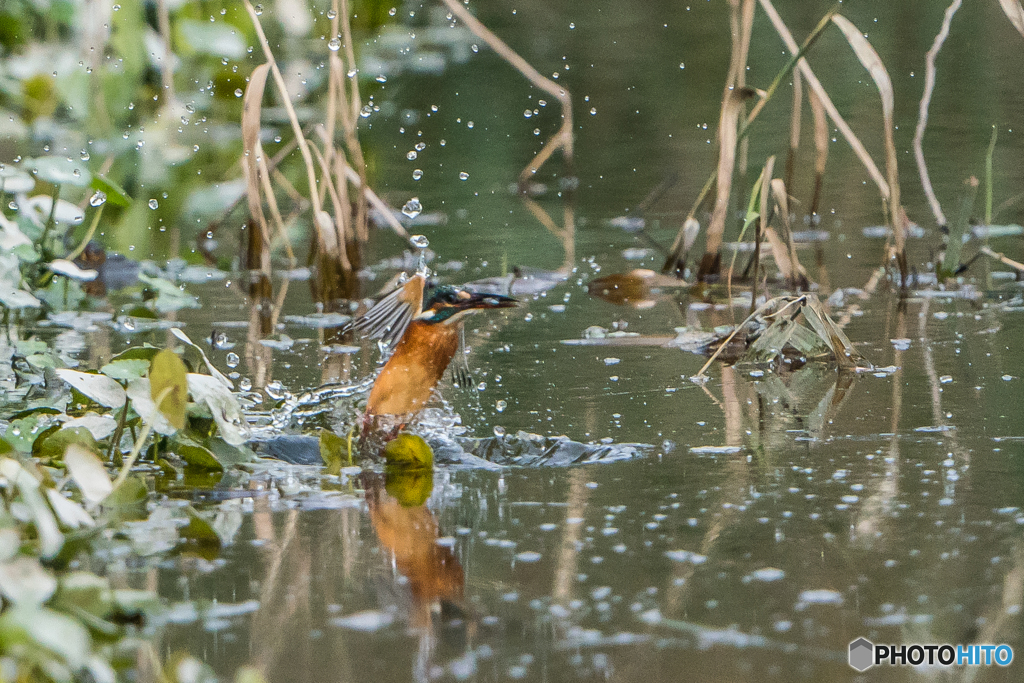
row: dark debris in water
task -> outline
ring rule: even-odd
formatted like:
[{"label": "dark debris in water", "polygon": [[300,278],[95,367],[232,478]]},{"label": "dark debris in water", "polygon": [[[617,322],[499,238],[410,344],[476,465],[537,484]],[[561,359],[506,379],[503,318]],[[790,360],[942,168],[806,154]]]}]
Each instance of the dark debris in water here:
[{"label": "dark debris in water", "polygon": [[[520,431],[515,434],[482,438],[433,436],[427,439],[434,452],[435,462],[442,465],[487,468],[498,466],[544,467],[563,467],[577,464],[613,462],[641,457],[653,453],[653,445],[633,443],[585,443],[574,441],[566,436],[544,436]],[[297,465],[321,465],[320,442],[316,435],[286,435],[249,444],[261,455]]]}]

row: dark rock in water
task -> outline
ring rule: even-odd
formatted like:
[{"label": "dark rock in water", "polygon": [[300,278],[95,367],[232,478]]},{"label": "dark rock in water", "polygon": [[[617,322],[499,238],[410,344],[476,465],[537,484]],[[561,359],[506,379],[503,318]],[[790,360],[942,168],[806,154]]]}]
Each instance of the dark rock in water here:
[{"label": "dark rock in water", "polygon": [[320,452],[319,438],[315,436],[295,435],[283,435],[264,441],[250,442],[250,447],[260,455],[277,459],[291,464],[302,465],[324,465]]},{"label": "dark rock in water", "polygon": [[[495,469],[505,466],[536,467],[563,467],[576,464],[613,462],[641,457],[653,451],[653,445],[632,443],[620,444],[580,443],[563,436],[542,436],[521,431],[514,435],[477,438],[460,437],[455,439],[442,436],[431,436],[426,439],[434,452],[434,462],[441,465],[460,465],[473,468]],[[283,435],[264,441],[250,442],[250,447],[260,455],[299,465],[322,465],[319,440],[317,436]]]},{"label": "dark rock in water", "polygon": [[654,449],[651,445],[633,443],[619,444],[602,444],[576,442],[565,436],[542,436],[520,431],[513,435],[507,435],[484,438],[460,438],[456,440],[436,438],[428,440],[435,453],[435,462],[452,464],[481,465],[481,459],[492,466],[561,467],[576,464],[619,461],[641,457]]}]

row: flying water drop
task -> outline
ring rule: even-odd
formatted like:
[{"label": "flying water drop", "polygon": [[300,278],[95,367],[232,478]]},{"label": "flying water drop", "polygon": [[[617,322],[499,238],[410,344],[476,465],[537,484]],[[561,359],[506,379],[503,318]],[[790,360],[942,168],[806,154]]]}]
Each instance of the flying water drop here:
[{"label": "flying water drop", "polygon": [[[411,219],[413,219],[421,213],[423,209],[418,197],[413,197],[405,203],[405,204],[402,208],[402,213]],[[413,236],[412,240],[423,236]],[[421,248],[428,246],[424,243]],[[414,242],[415,247],[419,245]],[[427,240],[423,238],[424,242]]]}]

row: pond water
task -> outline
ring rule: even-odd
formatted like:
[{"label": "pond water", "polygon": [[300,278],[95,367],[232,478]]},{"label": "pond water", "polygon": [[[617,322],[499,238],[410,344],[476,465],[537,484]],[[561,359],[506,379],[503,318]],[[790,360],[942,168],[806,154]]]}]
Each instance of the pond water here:
[{"label": "pond water", "polygon": [[[924,283],[902,298],[885,285],[866,287],[882,260],[884,239],[867,236],[884,218],[877,191],[841,138],[832,145],[823,196],[818,238],[798,250],[831,315],[878,372],[840,374],[831,365],[811,363],[795,371],[713,364],[706,385],[690,381],[707,359],[672,345],[679,328],[707,331],[744,320],[750,301],[730,305],[725,292],[662,288],[635,305],[617,305],[588,294],[591,279],[636,268],[660,269],[663,253],[619,225],[671,174],[678,179],[642,212],[652,241],[668,246],[716,159],[714,138],[728,49],[726,3],[529,3],[482,9],[481,18],[545,74],[558,73],[576,105],[576,192],[559,183],[564,169],[557,155],[537,177],[547,191],[531,202],[509,191],[519,172],[559,124],[559,109],[484,48],[433,73],[414,64],[439,57],[425,40],[395,61],[366,64],[390,73],[370,90],[379,106],[362,130],[376,189],[396,207],[417,196],[424,212],[409,228],[428,237],[437,276],[453,284],[504,276],[518,266],[542,271],[543,283],[515,309],[481,314],[466,321],[474,388],[458,389],[446,380],[430,423],[448,435],[508,439],[521,432],[587,443],[639,444],[632,458],[563,467],[437,467],[425,506],[399,504],[402,485],[372,471],[321,480],[318,468],[262,461],[210,488],[185,482],[156,506],[174,511],[186,499],[215,519],[226,545],[217,558],[107,557],[95,561],[125,586],[155,589],[173,608],[154,636],[160,654],[186,650],[227,678],[241,665],[256,665],[273,681],[424,680],[532,681],[1019,680],[1019,664],[945,673],[937,667],[878,667],[859,675],[847,665],[847,644],[861,636],[877,643],[1006,643],[1024,655],[1020,613],[1024,598],[1024,298],[1014,277],[979,259],[950,292]],[[925,151],[947,214],[955,210],[965,177],[980,174],[992,124],[999,128],[994,185],[997,205],[1021,188],[1024,43],[994,3],[964,13],[942,56]],[[353,384],[373,374],[379,353],[302,319],[319,311],[301,277],[288,282],[274,348],[259,344],[258,311],[237,275],[187,285],[203,308],[176,314],[194,341],[221,331],[235,347],[210,351],[214,364],[278,395],[336,382]],[[908,213],[927,229],[909,244],[911,261],[922,273],[941,243],[916,178],[910,147],[927,51],[945,9],[875,2],[843,8],[883,55],[897,91],[897,144]],[[838,33],[829,31],[811,53],[811,64],[881,165],[880,106],[875,88]],[[768,153],[784,160],[789,130],[788,87],[751,135],[749,184]],[[130,344],[167,342],[165,333],[84,331],[82,361],[95,368]],[[786,58],[766,19],[757,18],[748,81],[764,87]],[[368,296],[398,271],[385,260],[403,251],[403,242],[382,230],[372,237]],[[290,433],[328,426],[344,436],[359,405],[344,399]],[[792,194],[806,205],[814,182],[809,110]],[[779,3],[795,34],[805,36],[828,6],[816,3]],[[1015,256],[1020,236],[993,238],[992,249]],[[1019,223],[1019,210],[1011,207],[994,222]]]}]

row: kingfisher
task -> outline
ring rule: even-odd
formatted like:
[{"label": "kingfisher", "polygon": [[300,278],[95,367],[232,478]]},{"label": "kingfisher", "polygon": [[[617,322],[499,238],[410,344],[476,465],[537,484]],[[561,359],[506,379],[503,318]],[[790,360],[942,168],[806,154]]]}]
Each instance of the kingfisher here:
[{"label": "kingfisher", "polygon": [[465,361],[464,318],[478,310],[515,307],[519,301],[509,296],[477,292],[449,285],[429,285],[426,271],[407,277],[404,283],[351,323],[350,327],[370,338],[380,340],[393,350],[371,389],[364,417],[364,427],[380,416],[411,416],[423,408],[457,352],[462,350],[462,366],[458,369],[461,377],[468,378],[468,370],[464,370]]}]

